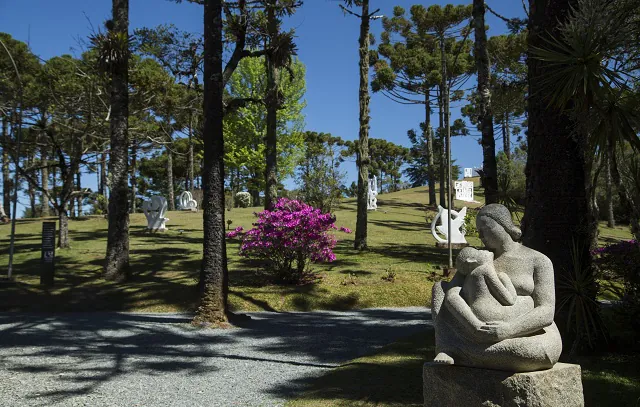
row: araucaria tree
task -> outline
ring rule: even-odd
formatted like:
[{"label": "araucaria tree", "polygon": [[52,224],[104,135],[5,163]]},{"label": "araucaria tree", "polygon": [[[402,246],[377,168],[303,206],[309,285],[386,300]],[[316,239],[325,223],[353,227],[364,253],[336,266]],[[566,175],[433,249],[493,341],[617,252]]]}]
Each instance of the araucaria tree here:
[{"label": "araucaria tree", "polygon": [[279,88],[280,77],[284,67],[291,67],[292,57],[296,52],[293,36],[294,31],[282,32],[280,16],[293,13],[302,2],[295,0],[264,0],[266,16],[265,60],[266,64],[266,94],[264,100],[267,112],[266,122],[265,175],[265,209],[271,209],[276,203],[278,186],[277,145],[278,110],[282,108],[283,102]]},{"label": "araucaria tree", "polygon": [[[414,168],[423,173],[429,188],[429,205],[436,205],[436,169],[433,138],[434,134],[431,118],[434,89],[438,85],[439,59],[436,55],[436,38],[424,27],[423,13],[414,13],[423,9],[420,5],[412,7],[410,18],[405,17],[405,10],[397,5],[393,11],[393,17],[383,17],[382,23],[384,30],[376,53],[372,53],[372,62],[374,69],[374,77],[372,81],[372,91],[381,92],[391,99],[402,104],[424,104],[425,120],[420,125],[423,134],[420,136],[422,147],[419,152],[415,151],[415,162],[420,162],[421,168]],[[418,152],[424,157],[417,157]]]},{"label": "araucaria tree", "polygon": [[111,142],[109,162],[110,189],[108,218],[109,222],[105,266],[105,278],[111,280],[123,280],[127,277],[129,265],[129,208],[128,199],[129,195],[128,184],[128,120],[129,116],[128,105],[129,98],[128,91],[129,44],[128,24],[129,0],[113,0],[112,4],[113,12],[113,19],[107,23],[108,32],[103,46],[101,58],[108,67],[111,75],[111,110],[110,114],[111,128]]},{"label": "araucaria tree", "polygon": [[[345,12],[360,18],[359,57],[360,84],[359,89],[359,147],[356,160],[358,171],[357,219],[354,243],[354,250],[367,250],[367,194],[369,162],[368,143],[369,119],[369,52],[370,40],[369,35],[370,21],[380,17],[375,15],[379,10],[369,13],[369,0],[345,0],[346,6],[340,5]],[[360,6],[362,11],[358,14],[347,7]]]},{"label": "araucaria tree", "polygon": [[223,61],[222,22],[222,0],[206,0],[204,6],[204,149],[203,184],[204,237],[203,244],[203,259],[200,280],[201,299],[194,322],[203,323],[223,323],[227,321],[228,275],[227,266],[224,217],[224,155],[223,118],[224,114],[223,95],[224,84],[222,66]]},{"label": "araucaria tree", "polygon": [[[245,48],[248,44],[265,39],[261,35],[265,30],[256,29],[264,19],[254,11],[249,10],[246,0],[241,0],[236,3],[226,3],[221,0],[204,0],[204,140],[203,179],[203,258],[199,281],[201,300],[194,319],[194,323],[225,323],[228,319],[228,274],[225,236],[224,174],[224,145],[223,122],[224,114],[256,101],[256,98],[224,99],[224,89],[242,58],[266,55],[264,50],[253,51]],[[227,31],[225,36],[235,42],[233,50],[223,70],[223,9],[225,14]],[[284,0],[278,4],[281,12],[290,14],[299,2],[291,0]],[[249,32],[258,32],[255,37],[248,38]],[[292,48],[283,45],[282,51]],[[271,44],[283,44],[278,41]],[[291,41],[290,37],[283,42]]]},{"label": "araucaria tree", "polygon": [[484,0],[473,0],[473,21],[475,37],[474,50],[477,73],[478,112],[478,120],[481,133],[481,142],[483,153],[483,185],[485,189],[486,204],[496,203],[498,199],[497,180],[497,166],[495,154],[495,141],[493,131],[493,114],[491,102],[489,54],[487,48],[487,40],[485,24],[485,7]]}]

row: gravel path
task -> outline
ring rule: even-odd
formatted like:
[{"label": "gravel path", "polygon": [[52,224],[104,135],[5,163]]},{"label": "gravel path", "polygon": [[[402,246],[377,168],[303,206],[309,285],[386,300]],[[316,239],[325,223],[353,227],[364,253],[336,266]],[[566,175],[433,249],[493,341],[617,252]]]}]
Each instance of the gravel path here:
[{"label": "gravel path", "polygon": [[243,323],[242,328],[225,330],[196,329],[189,325],[189,316],[184,314],[152,314],[128,313],[20,314],[0,313],[0,405],[14,407],[31,406],[279,406],[299,392],[307,381],[349,360],[370,352],[399,338],[424,329],[430,322],[428,309],[414,307],[398,309],[371,309],[347,312],[250,313],[252,320]]}]

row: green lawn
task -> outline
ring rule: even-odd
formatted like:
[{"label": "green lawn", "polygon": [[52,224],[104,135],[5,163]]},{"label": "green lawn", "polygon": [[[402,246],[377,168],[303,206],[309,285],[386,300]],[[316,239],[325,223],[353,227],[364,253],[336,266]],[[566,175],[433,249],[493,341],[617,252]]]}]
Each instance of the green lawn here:
[{"label": "green lawn", "polygon": [[[196,297],[194,289],[200,265],[202,237],[202,213],[168,212],[168,232],[152,234],[145,232],[146,221],[143,214],[131,215],[131,232],[130,255],[133,278],[125,284],[106,282],[100,277],[106,244],[107,220],[99,216],[70,220],[71,249],[57,250],[55,286],[49,290],[39,285],[41,219],[19,220],[17,226],[14,276],[18,284],[4,287],[0,310],[45,310],[49,311],[94,310],[165,311],[186,311],[194,309]],[[235,310],[281,310],[346,309],[385,306],[429,305],[432,280],[441,274],[439,267],[447,262],[447,250],[435,249],[435,241],[428,230],[425,218],[433,219],[434,212],[424,210],[427,199],[426,187],[379,195],[378,211],[369,212],[368,242],[370,250],[364,253],[352,251],[353,235],[337,232],[336,262],[326,264],[316,264],[312,266],[321,278],[319,283],[301,286],[279,286],[267,284],[259,263],[238,257],[239,241],[228,240],[230,279],[230,305]],[[231,228],[239,226],[249,229],[254,219],[253,212],[261,208],[227,210],[226,219],[232,221]],[[336,213],[337,225],[355,229],[355,201],[347,200]],[[9,225],[1,225],[0,230],[0,264],[8,263]],[[389,272],[396,272],[395,282],[381,279]],[[471,244],[479,244],[479,239],[471,237]]]},{"label": "green lawn", "polygon": [[[305,390],[294,400],[287,403],[287,407],[326,407],[333,406],[378,407],[423,406],[422,364],[434,357],[434,331],[429,329],[392,344],[371,355],[353,360],[308,383]],[[640,355],[636,354],[607,354],[589,357],[583,357],[573,363],[581,364],[585,403],[586,407],[633,407],[640,404]]]},{"label": "green lawn", "polygon": [[[19,220],[17,226],[14,276],[18,284],[1,287],[3,297],[0,310],[32,310],[65,311],[79,310],[188,311],[194,309],[197,296],[194,289],[200,265],[202,237],[202,213],[169,212],[168,232],[152,234],[145,232],[146,221],[143,214],[132,214],[130,254],[133,279],[124,284],[107,283],[100,277],[106,244],[107,220],[100,216],[70,220],[71,249],[57,250],[55,286],[49,289],[39,285],[41,219]],[[379,195],[377,211],[369,212],[368,242],[370,250],[363,253],[352,251],[353,235],[336,232],[339,241],[335,251],[337,259],[334,263],[312,265],[320,277],[319,283],[300,286],[279,286],[267,283],[259,263],[238,256],[239,240],[228,240],[230,279],[230,305],[235,310],[277,310],[346,309],[371,307],[429,305],[432,282],[441,276],[440,267],[447,264],[447,251],[436,247],[427,225],[435,215],[434,208],[426,210],[427,192],[425,187]],[[254,219],[253,212],[261,208],[227,210],[226,219],[232,221],[231,228],[239,226],[249,229]],[[346,200],[336,213],[337,225],[355,229],[355,200]],[[0,230],[0,264],[8,264],[9,225],[1,225]],[[602,243],[631,237],[627,227],[618,227],[614,229],[603,228]],[[391,271],[396,274],[394,283],[382,279]],[[478,237],[467,237],[471,245],[481,245]],[[478,200],[483,201],[482,191],[478,190]],[[456,208],[465,204],[456,201]]]}]

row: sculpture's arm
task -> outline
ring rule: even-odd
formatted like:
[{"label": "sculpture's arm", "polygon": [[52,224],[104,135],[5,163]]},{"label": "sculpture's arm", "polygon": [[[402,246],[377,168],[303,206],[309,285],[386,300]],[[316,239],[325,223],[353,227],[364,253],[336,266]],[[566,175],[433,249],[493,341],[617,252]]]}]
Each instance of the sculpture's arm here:
[{"label": "sculpture's arm", "polygon": [[483,324],[473,313],[466,301],[460,296],[461,287],[457,286],[453,286],[445,293],[444,305],[465,328],[474,335]]},{"label": "sculpture's arm", "polygon": [[487,286],[493,296],[504,306],[510,306],[516,303],[517,296],[516,290],[509,277],[504,272],[496,273],[492,266],[491,268],[484,273],[484,278]]},{"label": "sculpture's arm", "polygon": [[534,282],[534,290],[531,296],[534,302],[534,309],[522,315],[511,322],[510,333],[512,337],[517,337],[534,333],[552,324],[555,310],[555,295],[553,266],[550,260],[544,255],[539,255],[535,261],[534,272],[533,276]]}]

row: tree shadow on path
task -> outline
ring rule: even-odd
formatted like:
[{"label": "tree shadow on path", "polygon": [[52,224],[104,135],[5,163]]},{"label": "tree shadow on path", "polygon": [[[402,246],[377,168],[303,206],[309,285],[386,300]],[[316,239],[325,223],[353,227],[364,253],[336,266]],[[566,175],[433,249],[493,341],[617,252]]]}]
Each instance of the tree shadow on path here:
[{"label": "tree shadow on path", "polygon": [[[25,389],[18,385],[20,380],[8,382],[11,394],[19,390],[29,405],[47,406],[59,403],[63,405],[71,404],[75,398],[105,391],[128,379],[129,375],[143,375],[147,377],[184,375],[212,382],[230,375],[237,376],[235,380],[247,380],[263,362],[272,370],[275,363],[279,372],[302,368],[319,373],[377,349],[400,338],[425,328],[427,321],[427,309],[414,308],[402,310],[373,309],[349,312],[273,313],[251,313],[252,319],[244,322],[237,329],[217,330],[195,328],[190,325],[191,314],[92,313],[42,314],[0,313],[0,367],[13,377],[22,374],[35,383],[47,382],[47,386],[30,386]],[[287,387],[285,383],[274,381],[271,396],[281,399],[293,396],[299,391],[300,383]],[[207,390],[213,395],[221,389],[214,386]],[[265,377],[256,377],[262,382]]]}]

